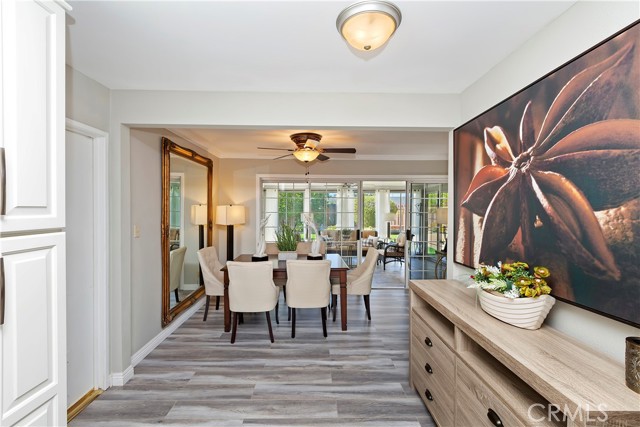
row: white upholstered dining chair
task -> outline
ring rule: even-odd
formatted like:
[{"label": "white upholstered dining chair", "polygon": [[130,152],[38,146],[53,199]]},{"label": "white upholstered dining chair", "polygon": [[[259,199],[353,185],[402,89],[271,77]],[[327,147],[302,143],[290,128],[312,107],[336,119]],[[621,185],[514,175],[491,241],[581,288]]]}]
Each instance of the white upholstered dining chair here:
[{"label": "white upholstered dining chair", "polygon": [[187,249],[186,246],[184,246],[170,251],[169,263],[170,291],[174,291],[176,302],[180,302],[179,295],[179,289],[182,275],[182,271],[184,263],[185,254]]},{"label": "white upholstered dining chair", "polygon": [[[364,262],[355,269],[347,272],[347,295],[362,295],[363,297],[368,319],[371,320],[370,307],[370,295],[372,283],[378,257],[378,251],[371,246],[367,251]],[[340,294],[340,285],[334,284],[332,287],[333,322],[336,320],[337,304],[338,295]]]},{"label": "white upholstered dining chair", "polygon": [[206,321],[210,303],[210,296],[216,296],[216,310],[220,309],[219,308],[220,297],[224,295],[224,274],[221,270],[224,266],[219,260],[216,248],[212,246],[198,250],[197,254],[202,273],[205,288],[206,300],[203,321]]},{"label": "white upholstered dining chair", "polygon": [[231,343],[235,343],[238,321],[238,314],[245,313],[265,312],[267,321],[270,339],[273,344],[274,340],[269,312],[278,306],[279,288],[273,283],[273,265],[271,261],[257,262],[239,262],[227,261],[229,280],[228,292],[229,296],[229,308],[233,315]]},{"label": "white upholstered dining chair", "polygon": [[295,339],[296,309],[303,308],[320,308],[321,314],[324,337],[327,337],[326,318],[326,310],[329,303],[331,286],[330,279],[331,262],[328,260],[287,260],[287,273],[286,298],[287,306],[292,310],[292,328],[291,337]]}]

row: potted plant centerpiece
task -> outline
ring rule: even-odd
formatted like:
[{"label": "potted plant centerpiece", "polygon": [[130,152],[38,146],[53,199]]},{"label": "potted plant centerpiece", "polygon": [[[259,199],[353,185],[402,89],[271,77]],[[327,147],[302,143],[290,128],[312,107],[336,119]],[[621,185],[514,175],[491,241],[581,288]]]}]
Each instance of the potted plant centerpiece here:
[{"label": "potted plant centerpiece", "polygon": [[276,244],[279,251],[278,256],[278,260],[297,259],[297,245],[300,240],[300,236],[295,227],[283,222],[282,221],[279,228],[276,232]]},{"label": "potted plant centerpiece", "polygon": [[537,266],[531,271],[527,263],[518,261],[511,263],[500,263],[496,266],[481,265],[471,277],[474,283],[468,287],[478,288],[478,296],[482,309],[492,316],[502,321],[524,329],[539,329],[555,302],[554,298],[548,294],[552,291],[547,282],[550,275],[548,268],[541,266]]}]

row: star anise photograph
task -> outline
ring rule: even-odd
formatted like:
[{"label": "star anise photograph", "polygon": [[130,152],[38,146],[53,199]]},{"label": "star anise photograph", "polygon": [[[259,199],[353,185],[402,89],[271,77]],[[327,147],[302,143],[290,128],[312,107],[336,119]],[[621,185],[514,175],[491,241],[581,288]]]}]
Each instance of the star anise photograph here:
[{"label": "star anise photograph", "polygon": [[557,69],[454,131],[455,223],[454,230],[455,262],[473,268],[486,264],[524,260],[530,264],[547,266],[554,272],[553,295],[562,300],[631,324],[640,325],[640,141],[640,22],[632,25]]}]

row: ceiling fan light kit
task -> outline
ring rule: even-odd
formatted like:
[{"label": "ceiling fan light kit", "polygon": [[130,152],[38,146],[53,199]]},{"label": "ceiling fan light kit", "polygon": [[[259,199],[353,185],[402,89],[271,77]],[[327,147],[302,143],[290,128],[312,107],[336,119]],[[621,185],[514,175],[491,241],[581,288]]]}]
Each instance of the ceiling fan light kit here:
[{"label": "ceiling fan light kit", "polygon": [[311,132],[301,132],[290,135],[290,139],[296,144],[296,149],[287,149],[263,147],[257,147],[260,149],[290,151],[292,153],[273,159],[275,160],[287,157],[292,155],[298,160],[307,163],[314,161],[314,160],[325,161],[330,158],[322,153],[337,153],[356,154],[356,148],[319,148],[317,147],[323,137],[319,134]]},{"label": "ceiling fan light kit", "polygon": [[320,152],[312,148],[303,148],[301,149],[296,149],[293,153],[294,157],[299,160],[303,162],[310,162],[316,159],[320,154]]},{"label": "ceiling fan light kit", "polygon": [[363,51],[369,51],[377,49],[386,43],[400,25],[402,18],[399,8],[390,2],[384,1],[369,0],[352,4],[343,10],[338,16],[336,22],[336,26],[339,32],[342,36],[353,48]]}]

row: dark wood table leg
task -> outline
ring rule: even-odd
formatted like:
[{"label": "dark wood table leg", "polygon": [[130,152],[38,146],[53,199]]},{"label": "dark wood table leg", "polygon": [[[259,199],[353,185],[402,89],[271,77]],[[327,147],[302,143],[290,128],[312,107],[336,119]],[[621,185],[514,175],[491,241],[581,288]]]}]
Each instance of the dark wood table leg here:
[{"label": "dark wood table leg", "polygon": [[346,270],[344,271],[340,271],[340,307],[341,321],[342,331],[346,331],[347,329],[347,274]]},{"label": "dark wood table leg", "polygon": [[229,332],[231,328],[231,314],[229,306],[229,296],[228,291],[229,281],[228,270],[224,270],[224,331]]}]

